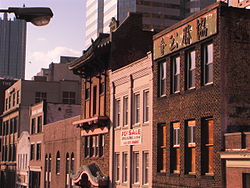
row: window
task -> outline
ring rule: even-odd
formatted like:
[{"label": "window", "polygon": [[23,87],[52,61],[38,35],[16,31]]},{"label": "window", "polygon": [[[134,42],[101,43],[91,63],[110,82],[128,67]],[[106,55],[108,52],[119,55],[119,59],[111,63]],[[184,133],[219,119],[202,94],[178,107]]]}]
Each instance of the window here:
[{"label": "window", "polygon": [[36,92],[35,95],[35,103],[41,102],[41,101],[45,100],[45,102],[47,98],[47,94],[44,92]]},{"label": "window", "polygon": [[85,136],[84,139],[84,149],[85,157],[102,157],[104,153],[104,134],[98,134],[100,135]]},{"label": "window", "polygon": [[93,89],[93,115],[96,115],[97,111],[97,86],[94,86]]},{"label": "window", "polygon": [[120,160],[119,162],[120,158],[119,160],[120,156],[119,153],[115,153],[114,157],[115,163],[114,170],[115,168],[115,174],[114,178],[115,176],[115,181],[118,182],[119,182],[120,178],[119,180],[120,176],[119,178],[120,164]]},{"label": "window", "polygon": [[186,53],[186,87],[187,89],[191,89],[195,87],[195,65],[196,67],[195,59],[196,55],[195,57],[195,51],[193,50],[194,51],[190,51]]},{"label": "window", "polygon": [[203,174],[208,175],[213,175],[214,171],[214,166],[213,162],[214,156],[214,120],[211,118],[204,118],[202,121],[202,164],[202,170]]},{"label": "window", "polygon": [[90,99],[90,88],[86,88],[85,93],[85,100],[86,100]]},{"label": "window", "polygon": [[185,129],[186,137],[185,146],[186,144],[185,159],[185,172],[189,174],[195,173],[196,169],[196,151],[195,134],[195,129],[196,125],[195,120],[188,120],[190,121],[186,121]]},{"label": "window", "polygon": [[163,62],[159,64],[159,96],[162,96],[166,94],[166,62]]},{"label": "window", "polygon": [[17,123],[17,117],[15,117],[14,120],[14,133],[18,132],[17,131],[17,125],[18,121]]},{"label": "window", "polygon": [[8,110],[8,98],[6,98],[5,101],[5,110]]},{"label": "window", "polygon": [[143,100],[143,121],[144,123],[149,121],[149,91],[144,91]]},{"label": "window", "polygon": [[74,92],[68,92],[64,91],[63,94],[63,104],[75,104],[76,102],[76,93]]},{"label": "window", "polygon": [[66,156],[66,174],[69,174],[70,170],[70,162],[69,153],[67,153]]},{"label": "window", "polygon": [[16,104],[19,104],[20,102],[20,91],[18,89],[17,94]]},{"label": "window", "polygon": [[122,159],[122,182],[125,183],[128,181],[128,154],[125,152],[123,152]]},{"label": "window", "polygon": [[211,42],[210,44],[204,45],[202,48],[202,55],[203,71],[203,84],[205,85],[213,82],[213,45]]},{"label": "window", "polygon": [[15,93],[13,93],[12,98],[12,106],[15,106],[16,99],[14,98],[16,97]]},{"label": "window", "polygon": [[37,119],[37,133],[40,133],[42,130],[42,116],[39,116]]},{"label": "window", "polygon": [[134,123],[132,124],[136,125],[134,124],[139,124],[140,122],[140,95],[139,93],[135,93],[134,96],[134,102],[133,107],[134,105],[133,111],[134,111],[133,115],[134,113],[134,117],[133,119]]},{"label": "window", "polygon": [[104,134],[100,134],[99,137],[99,156],[102,157],[104,153]]},{"label": "window", "polygon": [[11,96],[9,96],[9,99],[8,108],[12,107],[11,106]]},{"label": "window", "polygon": [[40,143],[36,145],[36,160],[41,160],[41,144]]},{"label": "window", "polygon": [[9,120],[7,120],[5,126],[6,124],[5,131],[5,135],[8,135],[9,133]]},{"label": "window", "polygon": [[35,144],[31,144],[30,156],[30,160],[34,160],[35,159],[34,154],[35,156]]},{"label": "window", "polygon": [[56,158],[56,174],[60,174],[60,153],[61,152],[57,151]]},{"label": "window", "polygon": [[105,86],[104,82],[101,82],[99,86],[99,94],[103,94],[104,92]]},{"label": "window", "polygon": [[147,152],[143,152],[143,182],[144,186],[146,184],[148,184],[149,172],[149,153]]},{"label": "window", "polygon": [[242,180],[243,182],[242,181],[243,188],[250,188],[250,173],[243,173],[242,176]]},{"label": "window", "polygon": [[74,171],[74,162],[75,158],[74,157],[74,153],[71,153],[71,164],[70,168],[73,173]]},{"label": "window", "polygon": [[35,133],[36,123],[36,119],[34,118],[32,118],[31,127],[31,134],[34,134]]},{"label": "window", "polygon": [[133,184],[138,184],[139,182],[139,152],[133,152]]},{"label": "window", "polygon": [[171,80],[171,87],[172,93],[176,93],[180,91],[180,57],[178,56],[174,57],[171,60],[172,69]]},{"label": "window", "polygon": [[174,173],[180,173],[180,134],[179,136],[180,130],[180,122],[175,122],[171,124],[172,133],[171,135],[172,147],[170,151],[171,163],[171,172]]},{"label": "window", "polygon": [[114,121],[115,119],[114,123],[115,127],[120,127],[120,100],[119,99],[115,99],[115,103],[114,116]]},{"label": "window", "polygon": [[123,126],[128,126],[128,97],[127,96],[123,98]]},{"label": "window", "polygon": [[14,119],[10,119],[10,134],[14,133],[13,132],[13,121],[12,120]]}]

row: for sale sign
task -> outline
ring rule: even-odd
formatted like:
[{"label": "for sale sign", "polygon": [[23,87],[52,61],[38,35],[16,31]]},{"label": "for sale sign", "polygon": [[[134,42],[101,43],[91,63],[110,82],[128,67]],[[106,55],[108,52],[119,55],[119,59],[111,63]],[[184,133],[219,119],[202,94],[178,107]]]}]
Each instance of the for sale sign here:
[{"label": "for sale sign", "polygon": [[121,133],[121,145],[136,145],[141,144],[142,134],[142,132],[141,128],[138,128],[136,129],[122,130]]}]

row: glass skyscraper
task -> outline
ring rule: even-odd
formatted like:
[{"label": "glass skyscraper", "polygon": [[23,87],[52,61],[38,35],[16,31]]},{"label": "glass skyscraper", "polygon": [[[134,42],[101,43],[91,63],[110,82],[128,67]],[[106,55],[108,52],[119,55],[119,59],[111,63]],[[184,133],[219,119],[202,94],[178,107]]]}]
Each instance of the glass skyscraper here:
[{"label": "glass skyscraper", "polygon": [[109,33],[110,30],[109,25],[112,17],[115,17],[120,23],[125,20],[129,12],[134,12],[141,13],[143,18],[143,29],[148,30],[153,30],[160,31],[167,27],[171,26],[184,18],[197,11],[216,1],[217,0],[153,0],[87,0],[86,5],[86,28],[85,47],[89,46],[91,42],[91,38],[96,39],[99,33]]}]

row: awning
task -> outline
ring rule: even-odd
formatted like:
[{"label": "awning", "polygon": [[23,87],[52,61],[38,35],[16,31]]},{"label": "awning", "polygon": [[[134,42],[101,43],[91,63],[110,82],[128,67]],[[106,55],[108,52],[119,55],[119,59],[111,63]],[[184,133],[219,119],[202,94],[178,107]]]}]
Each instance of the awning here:
[{"label": "awning", "polygon": [[95,117],[86,119],[73,122],[73,125],[76,125],[78,127],[89,128],[90,125],[101,125],[101,126],[106,124],[107,126],[108,122],[108,119],[110,119],[106,116],[97,116]]},{"label": "awning", "polygon": [[108,185],[108,177],[103,174],[99,168],[95,163],[93,163],[89,165],[84,165],[80,167],[76,173],[77,174],[70,174],[71,179],[72,177],[72,182],[77,185],[81,186],[86,185],[90,185],[96,187],[100,186],[104,186]]}]

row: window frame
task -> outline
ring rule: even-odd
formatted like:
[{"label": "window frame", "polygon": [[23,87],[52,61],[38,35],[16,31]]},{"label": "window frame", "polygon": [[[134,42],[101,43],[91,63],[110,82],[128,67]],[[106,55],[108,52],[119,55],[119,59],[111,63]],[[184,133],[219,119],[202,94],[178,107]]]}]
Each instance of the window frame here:
[{"label": "window frame", "polygon": [[133,126],[136,126],[140,124],[140,94],[139,92],[135,92],[133,95]]},{"label": "window frame", "polygon": [[143,151],[143,180],[142,184],[144,185],[148,185],[149,183],[149,152],[147,151]]},{"label": "window frame", "polygon": [[[186,89],[189,90],[193,89],[195,88],[196,78],[195,80],[196,74],[195,76],[196,72],[196,51],[195,49],[191,49],[187,51],[186,50],[185,57],[186,74]],[[194,53],[194,57],[192,57],[192,53]]]},{"label": "window frame", "polygon": [[[172,94],[177,93],[181,92],[180,91],[180,77],[181,67],[180,69],[181,64],[181,60],[180,55],[175,55],[170,58],[171,62],[171,91]],[[178,62],[177,60],[178,58]]]},{"label": "window frame", "polygon": [[135,184],[139,184],[140,180],[140,172],[139,167],[140,169],[139,155],[139,151],[134,151],[133,154],[133,162],[132,167],[133,165],[132,178],[132,183]]},{"label": "window frame", "polygon": [[128,181],[128,154],[127,152],[123,152],[122,155],[122,181],[123,183],[127,183]]},{"label": "window frame", "polygon": [[148,123],[150,118],[149,115],[150,117],[150,97],[149,97],[150,95],[149,90],[144,90],[143,93],[143,123]]},{"label": "window frame", "polygon": [[159,71],[158,73],[159,81],[158,85],[159,84],[158,90],[159,94],[159,98],[160,97],[166,96],[166,91],[167,87],[166,89],[167,79],[167,62],[165,61],[161,61],[163,62],[159,62]]},{"label": "window frame", "polygon": [[114,157],[115,161],[114,170],[115,168],[114,173],[114,179],[117,184],[120,180],[120,153],[116,152],[118,153],[115,153]]},{"label": "window frame", "polygon": [[129,112],[128,101],[128,96],[124,96],[123,99],[123,127],[127,127],[128,125],[128,116]]},{"label": "window frame", "polygon": [[[213,76],[214,68],[213,66],[214,62],[214,46],[212,41],[211,41],[202,45],[202,83],[204,86],[208,85],[213,84],[214,80],[214,74]],[[212,45],[212,52],[209,53],[208,46],[209,46]],[[209,62],[210,57],[212,60],[212,62]],[[212,77],[213,78],[210,78],[210,74],[208,73],[211,73]],[[210,53],[211,57],[209,55]],[[209,68],[210,65],[210,70]],[[209,72],[210,71],[211,71],[213,72]]]},{"label": "window frame", "polygon": [[114,101],[114,127],[117,128],[121,126],[120,123],[121,125],[121,102],[120,98],[116,98]]}]

